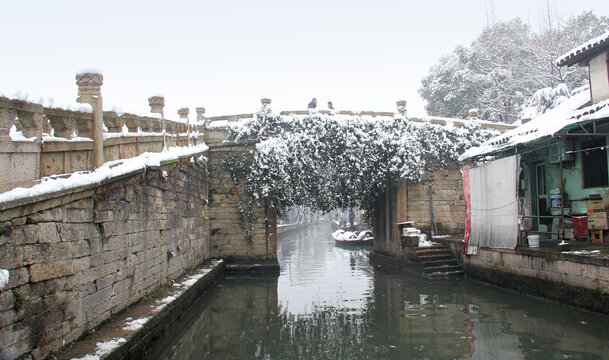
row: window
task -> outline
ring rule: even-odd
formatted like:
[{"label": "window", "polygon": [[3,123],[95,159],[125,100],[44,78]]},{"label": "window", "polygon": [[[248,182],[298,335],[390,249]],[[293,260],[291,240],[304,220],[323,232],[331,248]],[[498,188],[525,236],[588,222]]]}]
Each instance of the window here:
[{"label": "window", "polygon": [[586,142],[581,144],[582,153],[583,177],[584,188],[600,187],[609,185],[607,159],[606,138],[602,138]]}]

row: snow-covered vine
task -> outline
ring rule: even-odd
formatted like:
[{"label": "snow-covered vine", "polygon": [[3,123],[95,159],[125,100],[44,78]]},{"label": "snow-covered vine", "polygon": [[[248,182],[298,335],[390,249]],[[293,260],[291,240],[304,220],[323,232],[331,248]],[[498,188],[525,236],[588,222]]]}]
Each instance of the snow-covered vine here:
[{"label": "snow-covered vine", "polygon": [[390,118],[311,114],[304,116],[285,116],[273,115],[267,110],[259,113],[255,118],[232,125],[229,131],[229,140],[241,143],[255,141],[256,145],[251,158],[231,159],[233,175],[243,181],[249,194],[256,200],[270,200],[279,212],[293,205],[303,205],[313,210],[328,211],[341,207],[363,208],[371,218],[375,202],[387,185],[396,183],[401,179],[416,181],[420,180],[424,172],[442,168],[458,167],[458,156],[466,150],[498,134],[497,130],[484,129],[475,121],[470,121],[463,127],[414,122],[401,117]]}]

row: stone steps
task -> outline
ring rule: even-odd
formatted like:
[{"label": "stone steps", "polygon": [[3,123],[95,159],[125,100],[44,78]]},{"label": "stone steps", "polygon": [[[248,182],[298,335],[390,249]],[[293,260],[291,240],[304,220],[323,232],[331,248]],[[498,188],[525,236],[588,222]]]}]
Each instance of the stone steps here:
[{"label": "stone steps", "polygon": [[464,275],[463,267],[457,261],[455,257],[448,247],[442,246],[433,246],[435,247],[421,248],[414,249],[415,254],[425,276],[432,278],[450,278],[463,277]]}]

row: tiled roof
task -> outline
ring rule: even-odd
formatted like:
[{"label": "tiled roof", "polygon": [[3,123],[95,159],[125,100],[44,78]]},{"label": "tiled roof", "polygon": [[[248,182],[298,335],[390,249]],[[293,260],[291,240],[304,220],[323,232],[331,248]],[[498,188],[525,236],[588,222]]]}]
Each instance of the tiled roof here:
[{"label": "tiled roof", "polygon": [[579,62],[584,58],[592,54],[605,49],[609,49],[609,32],[607,32],[602,35],[574,48],[560,57],[555,60],[556,65],[560,67],[565,65],[570,66],[575,64]]}]

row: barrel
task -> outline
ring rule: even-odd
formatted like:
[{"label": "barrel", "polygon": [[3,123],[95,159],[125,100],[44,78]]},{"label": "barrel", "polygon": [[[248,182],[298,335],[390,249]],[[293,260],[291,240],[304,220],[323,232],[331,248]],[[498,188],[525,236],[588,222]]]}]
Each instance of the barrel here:
[{"label": "barrel", "polygon": [[560,194],[551,194],[550,197],[550,207],[552,207],[559,208],[563,206],[562,201],[562,195]]},{"label": "barrel", "polygon": [[539,247],[539,235],[537,234],[532,234],[527,236],[528,239],[529,247]]}]

